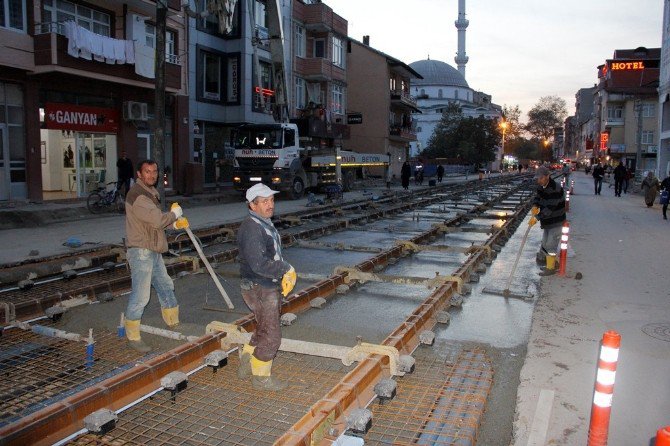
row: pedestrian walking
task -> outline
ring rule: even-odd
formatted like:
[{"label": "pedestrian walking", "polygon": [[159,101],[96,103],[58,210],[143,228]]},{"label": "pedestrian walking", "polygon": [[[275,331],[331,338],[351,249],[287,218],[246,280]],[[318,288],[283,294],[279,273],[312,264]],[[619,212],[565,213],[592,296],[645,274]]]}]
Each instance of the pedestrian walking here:
[{"label": "pedestrian walking", "polygon": [[605,175],[605,171],[601,163],[599,162],[593,167],[593,171],[592,175],[594,179],[595,195],[601,195],[602,182]]},{"label": "pedestrian walking", "polygon": [[252,378],[252,386],[258,390],[278,391],[284,389],[287,384],[272,375],[272,366],[281,342],[280,312],[281,308],[281,292],[285,297],[293,288],[296,281],[296,271],[282,256],[281,236],[270,220],[274,213],[274,195],[278,192],[271,189],[262,183],[258,183],[248,189],[246,194],[249,210],[249,214],[240,226],[237,237],[238,242],[242,297],[256,318],[256,328],[248,344],[243,346],[238,373],[240,379]]},{"label": "pedestrian walking", "polygon": [[132,161],[128,158],[125,150],[121,150],[121,155],[116,164],[117,168],[117,188],[123,197],[127,194],[130,189],[131,185],[131,180],[134,175],[133,169],[133,165]]},{"label": "pedestrian walking", "polygon": [[565,182],[564,183],[568,188],[570,177],[571,172],[571,168],[568,163],[564,163],[561,172],[564,177]]},{"label": "pedestrian walking", "polygon": [[130,347],[141,352],[151,351],[151,347],[143,342],[140,335],[140,323],[144,310],[150,299],[152,285],[160,303],[162,316],[167,326],[171,328],[179,324],[179,308],[174,291],[174,284],[166,269],[162,256],[168,249],[165,229],[172,224],[180,228],[188,227],[188,222],[183,216],[182,208],[174,205],[170,212],[161,212],[159,193],[155,187],[158,177],[158,167],[154,160],[145,160],[138,165],[137,180],[127,194],[125,202],[126,218],[125,222],[126,230],[127,259],[130,267],[132,288],[125,314],[125,328]]},{"label": "pedestrian walking", "polygon": [[644,179],[641,184],[641,188],[645,193],[645,202],[648,207],[652,207],[654,203],[657,194],[658,188],[658,179],[654,175],[652,171],[649,171]]},{"label": "pedestrian walking", "polygon": [[[534,198],[531,221],[529,223],[532,227],[539,219],[541,228],[543,229],[543,238],[538,252],[536,256],[536,261],[541,265],[547,265],[547,258],[549,254],[556,255],[558,251],[558,246],[560,241],[563,223],[566,218],[565,201],[563,188],[552,179],[548,168],[544,166],[537,167],[535,178],[537,184],[536,195]],[[547,268],[540,274],[548,275],[555,273],[557,269],[551,269]]]},{"label": "pedestrian walking", "polygon": [[444,168],[440,163],[437,168],[437,179],[438,183],[441,183],[443,179],[444,173]]},{"label": "pedestrian walking", "polygon": [[627,170],[621,161],[617,166],[614,170],[615,190],[615,196],[620,197],[622,192],[624,182],[627,174]]},{"label": "pedestrian walking", "polygon": [[410,177],[411,175],[411,168],[408,162],[409,161],[405,161],[402,166],[401,169],[401,180],[403,189],[408,190]]},{"label": "pedestrian walking", "polygon": [[630,182],[630,181],[634,176],[634,175],[631,168],[629,167],[630,168],[626,168],[626,174],[624,178],[623,185],[623,193],[627,195],[627,190],[629,186]]},{"label": "pedestrian walking", "polygon": [[667,177],[661,182],[660,186],[661,188],[660,203],[662,206],[663,219],[667,221],[667,211],[668,205],[670,201],[670,172]]}]

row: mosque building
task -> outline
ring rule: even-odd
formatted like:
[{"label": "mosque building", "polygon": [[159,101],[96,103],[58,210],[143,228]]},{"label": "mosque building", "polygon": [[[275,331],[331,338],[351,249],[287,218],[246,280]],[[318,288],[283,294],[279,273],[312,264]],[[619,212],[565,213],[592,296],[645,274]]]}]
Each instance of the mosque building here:
[{"label": "mosque building", "polygon": [[415,156],[427,147],[428,142],[448,105],[454,103],[460,105],[463,116],[477,117],[482,115],[488,118],[502,119],[502,107],[493,103],[491,95],[471,89],[465,77],[465,65],[468,61],[468,57],[465,52],[465,32],[469,22],[465,17],[465,0],[459,0],[459,13],[455,25],[458,31],[458,51],[455,59],[458,69],[442,61],[427,59],[410,63],[409,66],[424,78],[410,80],[411,94],[417,99],[417,106],[421,113],[416,113],[412,115],[418,139],[410,144],[410,158]]}]

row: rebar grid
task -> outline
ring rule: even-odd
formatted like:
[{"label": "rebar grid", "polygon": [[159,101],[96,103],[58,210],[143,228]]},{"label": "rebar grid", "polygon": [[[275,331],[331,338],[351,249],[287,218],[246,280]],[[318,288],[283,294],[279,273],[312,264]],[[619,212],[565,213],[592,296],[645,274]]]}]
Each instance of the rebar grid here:
[{"label": "rebar grid", "polygon": [[372,427],[364,437],[366,444],[385,444],[402,445],[419,444],[442,445],[475,445],[478,425],[484,411],[486,399],[492,385],[493,375],[492,367],[483,350],[478,348],[445,354],[436,354],[428,349],[423,348],[416,351],[416,369],[414,373],[397,379],[397,396],[389,402],[376,401],[370,408],[373,413]]},{"label": "rebar grid", "polygon": [[310,408],[313,403],[335,385],[353,367],[347,367],[337,360],[280,352],[274,363],[272,375],[289,382],[289,387],[280,392],[271,393],[253,390],[250,379],[243,380],[237,379],[238,357],[236,353],[229,357],[228,365],[216,371],[205,369],[191,375],[187,387],[173,397],[169,391],[163,391],[120,414],[116,427],[102,436],[90,433],[78,438],[69,444],[80,445],[271,445]]},{"label": "rebar grid", "polygon": [[[0,382],[0,427],[38,410],[107,377],[106,375],[131,361],[138,360],[142,356],[133,350],[127,348],[124,340],[109,332],[94,332],[95,345],[92,363],[86,356],[86,343],[47,337],[15,328],[6,330],[0,338],[0,372],[3,378]],[[41,321],[41,325],[54,326],[49,321]]]}]

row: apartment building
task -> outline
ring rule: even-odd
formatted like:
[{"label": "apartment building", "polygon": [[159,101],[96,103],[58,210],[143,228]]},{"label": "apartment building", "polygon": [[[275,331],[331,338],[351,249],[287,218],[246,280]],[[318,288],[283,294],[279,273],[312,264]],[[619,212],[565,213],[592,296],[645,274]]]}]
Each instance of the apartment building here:
[{"label": "apartment building", "polygon": [[410,80],[422,78],[420,74],[407,64],[370,46],[369,37],[365,36],[362,42],[349,38],[347,58],[349,94],[348,110],[358,112],[363,120],[361,124],[351,126],[349,140],[345,142],[345,148],[356,151],[389,154],[391,172],[399,178],[402,162],[408,160],[410,143],[417,140],[416,127],[411,114],[418,111],[415,98],[410,94]]},{"label": "apartment building", "polygon": [[618,49],[614,51],[613,57],[598,67],[599,82],[597,88],[594,111],[598,125],[599,140],[594,146],[594,157],[606,162],[615,163],[620,161],[638,173],[649,170],[656,170],[659,141],[658,122],[658,86],[661,48],[640,48],[633,49]]},{"label": "apartment building", "polygon": [[343,141],[349,138],[349,127],[347,123],[348,95],[348,62],[347,58],[348,32],[348,22],[321,1],[293,0],[292,23],[292,58],[289,67],[292,91],[289,109],[290,120],[298,125],[302,145],[313,149],[330,148],[343,145]]},{"label": "apartment building", "polygon": [[[84,196],[99,183],[116,180],[116,161],[121,151],[126,151],[133,161],[148,157],[153,142],[151,120],[154,115],[154,59],[156,39],[156,2],[140,0],[122,2],[94,0],[83,2],[64,0],[3,0],[0,31],[0,113],[4,119],[0,119],[0,200],[41,199]],[[176,173],[188,158],[186,126],[182,123],[188,118],[188,102],[186,96],[185,27],[179,0],[169,0],[168,7],[165,65],[166,93],[166,127],[165,164],[161,169],[167,173],[168,188],[178,185],[181,179]]]},{"label": "apartment building", "polygon": [[664,0],[664,8],[662,32],[662,42],[659,79],[658,97],[659,105],[658,127],[659,131],[658,174],[661,179],[670,174],[670,0]]}]

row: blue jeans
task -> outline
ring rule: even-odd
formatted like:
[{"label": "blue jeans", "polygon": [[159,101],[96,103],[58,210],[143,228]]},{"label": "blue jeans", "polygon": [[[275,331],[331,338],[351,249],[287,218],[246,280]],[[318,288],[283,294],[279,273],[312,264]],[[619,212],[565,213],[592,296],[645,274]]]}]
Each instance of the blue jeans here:
[{"label": "blue jeans", "polygon": [[150,300],[151,286],[153,286],[155,290],[162,308],[172,308],[178,305],[174,292],[174,284],[171,278],[168,274],[161,254],[144,248],[129,248],[127,251],[127,257],[131,271],[131,275],[132,289],[125,314],[125,318],[129,320],[140,320],[145,307]]}]

